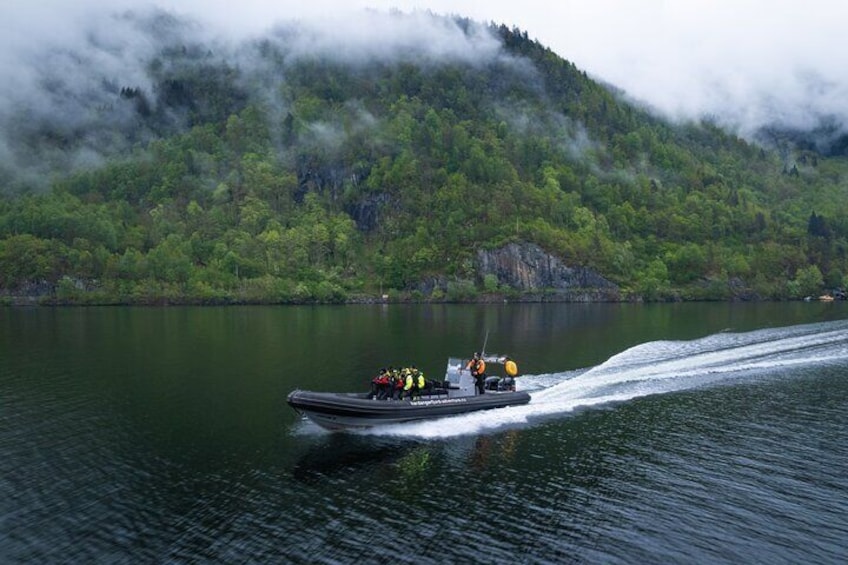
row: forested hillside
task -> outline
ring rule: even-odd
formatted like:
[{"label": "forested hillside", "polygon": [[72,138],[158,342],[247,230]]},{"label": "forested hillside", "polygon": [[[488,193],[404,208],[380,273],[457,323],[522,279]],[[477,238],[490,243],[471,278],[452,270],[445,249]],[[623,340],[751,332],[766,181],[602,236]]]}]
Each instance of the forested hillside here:
[{"label": "forested hillside", "polygon": [[[843,155],[823,155],[788,144],[766,147],[748,143],[707,123],[673,125],[636,106],[516,29],[427,16],[451,38],[444,48],[395,41],[385,47],[340,42],[305,50],[308,31],[294,25],[259,39],[227,47],[195,38],[186,23],[161,14],[137,20],[134,29],[154,44],[138,83],[102,79],[95,90],[75,90],[60,80],[45,82],[53,98],[72,110],[61,120],[48,119],[24,104],[4,115],[5,151],[0,151],[0,286],[5,296],[43,295],[46,301],[97,303],[341,301],[387,293],[394,298],[465,300],[496,293],[514,296],[522,291],[478,270],[476,253],[515,242],[535,244],[570,266],[587,267],[620,286],[623,298],[657,299],[796,298],[846,285],[848,232],[848,162]],[[402,28],[409,16],[391,14]]]}]

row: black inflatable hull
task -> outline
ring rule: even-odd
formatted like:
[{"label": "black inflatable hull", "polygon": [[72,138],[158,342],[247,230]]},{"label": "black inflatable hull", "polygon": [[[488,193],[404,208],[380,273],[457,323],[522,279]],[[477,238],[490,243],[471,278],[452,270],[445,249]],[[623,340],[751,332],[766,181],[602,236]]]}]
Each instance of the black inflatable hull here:
[{"label": "black inflatable hull", "polygon": [[527,404],[531,399],[527,392],[491,392],[481,395],[450,398],[445,395],[424,396],[415,400],[379,400],[369,399],[366,394],[315,392],[296,390],[288,395],[287,401],[290,406],[324,428],[331,430],[362,428],[456,415],[475,411],[492,409],[515,405]]}]

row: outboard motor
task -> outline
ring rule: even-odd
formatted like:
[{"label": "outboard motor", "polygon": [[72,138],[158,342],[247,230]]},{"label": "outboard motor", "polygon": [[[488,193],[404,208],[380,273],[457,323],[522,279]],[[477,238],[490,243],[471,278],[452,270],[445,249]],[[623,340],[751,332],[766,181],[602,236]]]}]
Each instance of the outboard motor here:
[{"label": "outboard motor", "polygon": [[501,390],[499,384],[501,379],[496,376],[490,376],[485,379],[484,384],[485,390],[489,390],[494,391]]},{"label": "outboard motor", "polygon": [[511,376],[507,375],[507,376],[499,380],[497,387],[497,390],[502,391],[515,391],[515,379]]}]

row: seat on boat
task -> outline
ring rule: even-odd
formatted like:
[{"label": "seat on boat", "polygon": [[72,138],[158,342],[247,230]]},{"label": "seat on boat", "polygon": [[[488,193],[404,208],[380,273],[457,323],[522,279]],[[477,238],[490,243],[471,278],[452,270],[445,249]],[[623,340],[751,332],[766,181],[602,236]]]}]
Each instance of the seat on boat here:
[{"label": "seat on boat", "polygon": [[422,391],[422,396],[443,396],[448,394],[448,390],[444,388],[434,386],[434,387],[429,388]]}]

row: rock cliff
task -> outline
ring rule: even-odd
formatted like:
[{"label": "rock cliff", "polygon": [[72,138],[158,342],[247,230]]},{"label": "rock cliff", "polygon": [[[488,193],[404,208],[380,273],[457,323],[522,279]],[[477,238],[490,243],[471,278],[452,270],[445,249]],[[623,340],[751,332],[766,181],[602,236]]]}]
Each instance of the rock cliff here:
[{"label": "rock cliff", "polygon": [[617,295],[619,290],[616,285],[590,269],[583,267],[569,267],[558,258],[546,252],[536,245],[528,243],[512,243],[498,249],[478,251],[476,259],[477,272],[483,277],[489,274],[495,275],[498,279],[499,284],[511,287],[518,290],[528,292],[547,290],[570,291],[584,290],[601,291],[606,294]]}]

